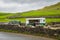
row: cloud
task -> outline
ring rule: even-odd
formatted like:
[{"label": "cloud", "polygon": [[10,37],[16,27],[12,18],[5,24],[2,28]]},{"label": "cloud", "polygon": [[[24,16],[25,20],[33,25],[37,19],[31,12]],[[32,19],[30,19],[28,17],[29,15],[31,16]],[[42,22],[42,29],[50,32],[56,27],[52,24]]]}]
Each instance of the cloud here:
[{"label": "cloud", "polygon": [[44,2],[49,2],[60,1],[60,0],[3,0],[4,2],[9,3],[15,2],[16,3],[23,3],[21,4],[26,3],[33,3]]},{"label": "cloud", "polygon": [[19,3],[29,3],[38,2],[42,0],[3,0],[3,1],[8,3],[12,2]]},{"label": "cloud", "polygon": [[26,11],[39,9],[44,7],[47,6],[54,4],[58,2],[60,2],[60,0],[0,0],[0,13],[1,11],[4,12],[22,12]]}]

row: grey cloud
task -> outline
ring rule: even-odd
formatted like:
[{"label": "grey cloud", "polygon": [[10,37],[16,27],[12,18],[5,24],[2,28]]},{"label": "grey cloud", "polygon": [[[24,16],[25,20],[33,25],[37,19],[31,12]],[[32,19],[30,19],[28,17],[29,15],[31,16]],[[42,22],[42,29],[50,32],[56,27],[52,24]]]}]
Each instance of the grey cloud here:
[{"label": "grey cloud", "polygon": [[29,3],[38,2],[42,0],[2,0],[7,3],[13,2],[18,3]]},{"label": "grey cloud", "polygon": [[8,3],[12,2],[19,3],[33,3],[44,2],[49,2],[60,1],[60,0],[2,0],[7,3],[8,1]]},{"label": "grey cloud", "polygon": [[0,8],[0,11],[4,11],[9,12],[17,10],[16,9],[15,10],[16,6],[15,8]]},{"label": "grey cloud", "polygon": [[[0,0],[1,1],[5,3],[4,6],[6,4],[15,3],[20,4],[22,5],[20,6],[18,5],[9,7],[8,5],[7,5],[8,7],[4,7],[0,7],[0,11],[13,12],[22,12],[26,11],[39,9],[49,5],[56,4],[54,3],[60,2],[60,0]],[[0,5],[1,6],[1,3]],[[14,4],[14,5],[15,5],[16,4]],[[27,4],[29,5],[26,5]]]}]

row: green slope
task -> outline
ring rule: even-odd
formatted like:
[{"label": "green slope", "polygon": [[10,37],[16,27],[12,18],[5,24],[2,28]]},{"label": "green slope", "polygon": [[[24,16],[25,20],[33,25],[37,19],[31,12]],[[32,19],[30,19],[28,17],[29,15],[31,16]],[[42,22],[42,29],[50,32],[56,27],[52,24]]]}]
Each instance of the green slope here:
[{"label": "green slope", "polygon": [[[60,2],[58,3],[57,4],[45,7],[42,9],[30,11],[26,12],[13,14],[14,13],[0,13],[0,22],[7,22],[11,20],[18,20],[22,22],[25,22],[25,18],[17,18],[9,19],[6,17],[11,17],[11,16],[15,17],[15,16],[19,17],[20,16],[25,17],[34,16],[32,17],[36,16],[34,17],[41,16],[60,16]],[[56,18],[52,19],[51,18],[47,18],[46,21],[47,23],[54,22],[60,22],[60,18]]]},{"label": "green slope", "polygon": [[20,16],[58,16],[59,15],[60,17],[60,2],[54,5],[48,6],[42,9],[33,11],[25,12]]},{"label": "green slope", "polygon": [[15,15],[16,14],[10,13],[1,13],[0,11],[0,22],[8,22],[9,21],[7,17]]}]

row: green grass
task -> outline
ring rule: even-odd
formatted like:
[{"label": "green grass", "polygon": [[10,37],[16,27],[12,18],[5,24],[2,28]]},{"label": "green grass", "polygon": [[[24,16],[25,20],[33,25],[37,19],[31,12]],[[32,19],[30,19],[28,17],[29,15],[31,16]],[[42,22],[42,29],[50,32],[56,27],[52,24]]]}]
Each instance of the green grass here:
[{"label": "green grass", "polygon": [[10,20],[6,19],[0,19],[0,22],[8,22]]},{"label": "green grass", "polygon": [[[46,18],[46,23],[56,22],[60,22],[60,18]],[[8,19],[11,20],[18,20],[22,22],[23,23],[27,22],[26,21],[26,18],[20,18],[18,19]]]},{"label": "green grass", "polygon": [[[25,23],[26,22],[26,18],[20,18],[18,19],[0,19],[0,22],[8,22],[12,20],[17,20],[23,22],[21,23]],[[60,18],[46,18],[46,23],[56,22],[60,22]]]},{"label": "green grass", "polygon": [[19,19],[15,18],[17,19],[0,19],[0,22],[8,22],[13,20],[17,20],[22,22],[23,23],[27,22],[26,21],[26,19],[24,18],[17,18]]},{"label": "green grass", "polygon": [[55,22],[60,22],[60,18],[46,18],[46,22],[48,23]]},{"label": "green grass", "polygon": [[59,16],[60,14],[60,10],[52,10],[48,11],[36,11],[28,12],[24,14],[20,15],[23,16],[28,16],[26,17],[31,16]]},{"label": "green grass", "polygon": [[0,13],[0,19],[4,19],[8,17],[16,15],[17,14],[9,13]]}]

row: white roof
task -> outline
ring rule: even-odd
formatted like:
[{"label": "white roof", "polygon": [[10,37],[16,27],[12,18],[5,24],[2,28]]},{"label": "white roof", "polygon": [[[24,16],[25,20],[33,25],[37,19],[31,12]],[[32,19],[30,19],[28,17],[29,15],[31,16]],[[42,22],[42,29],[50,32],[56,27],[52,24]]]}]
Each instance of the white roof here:
[{"label": "white roof", "polygon": [[46,19],[44,18],[26,18],[26,20],[31,20],[42,19]]}]

